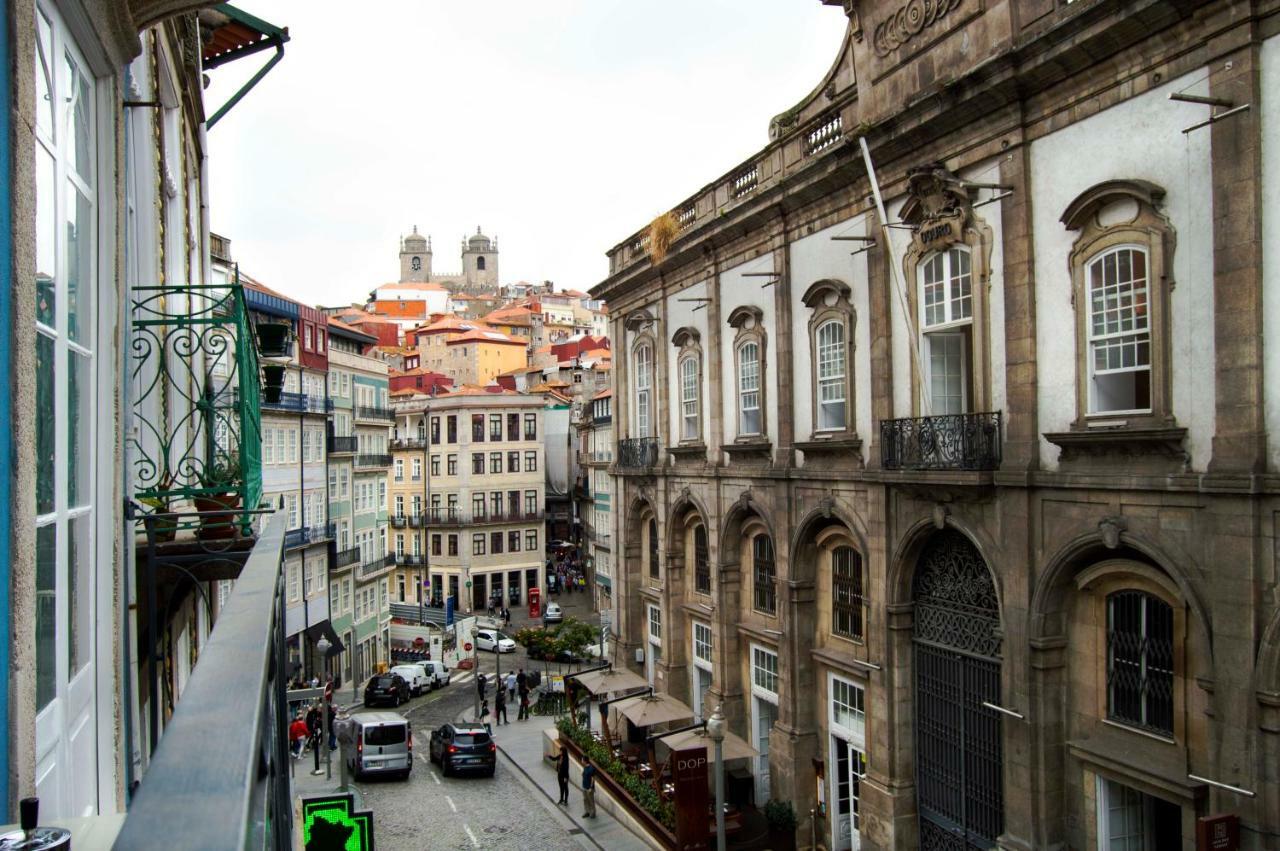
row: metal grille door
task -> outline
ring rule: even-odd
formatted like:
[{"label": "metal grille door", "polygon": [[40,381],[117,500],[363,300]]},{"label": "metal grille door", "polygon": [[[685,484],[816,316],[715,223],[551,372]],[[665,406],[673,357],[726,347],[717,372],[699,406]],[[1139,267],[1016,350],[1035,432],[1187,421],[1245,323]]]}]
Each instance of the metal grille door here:
[{"label": "metal grille door", "polygon": [[992,848],[1003,829],[1002,754],[1000,716],[981,703],[1000,703],[1000,651],[998,602],[990,572],[976,548],[962,535],[949,529],[935,536],[919,562],[914,583],[915,614],[914,651],[916,730],[916,772],[921,850],[926,851],[966,851]]}]

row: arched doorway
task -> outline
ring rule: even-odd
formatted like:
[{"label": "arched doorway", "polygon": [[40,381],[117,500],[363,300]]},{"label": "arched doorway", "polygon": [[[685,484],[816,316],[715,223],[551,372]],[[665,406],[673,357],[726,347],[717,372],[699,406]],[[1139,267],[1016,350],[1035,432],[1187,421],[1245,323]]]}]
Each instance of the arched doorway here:
[{"label": "arched doorway", "polygon": [[992,848],[1003,829],[1002,749],[1000,715],[982,703],[1000,704],[1001,651],[999,604],[990,570],[974,545],[961,533],[948,529],[938,533],[928,541],[917,564],[913,585],[914,612],[913,647],[916,775],[921,849],[928,851],[965,851]]}]

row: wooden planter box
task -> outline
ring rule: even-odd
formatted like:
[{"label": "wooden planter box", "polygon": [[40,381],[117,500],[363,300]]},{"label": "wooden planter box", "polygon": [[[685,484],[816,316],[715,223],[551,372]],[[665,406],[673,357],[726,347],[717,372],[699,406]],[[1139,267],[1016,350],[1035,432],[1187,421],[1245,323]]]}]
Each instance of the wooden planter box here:
[{"label": "wooden planter box", "polygon": [[[675,851],[677,844],[676,836],[665,827],[662,822],[636,802],[621,784],[605,771],[597,766],[596,783],[605,789],[644,829],[668,851]],[[584,753],[575,742],[561,735],[560,742],[581,765]]]}]

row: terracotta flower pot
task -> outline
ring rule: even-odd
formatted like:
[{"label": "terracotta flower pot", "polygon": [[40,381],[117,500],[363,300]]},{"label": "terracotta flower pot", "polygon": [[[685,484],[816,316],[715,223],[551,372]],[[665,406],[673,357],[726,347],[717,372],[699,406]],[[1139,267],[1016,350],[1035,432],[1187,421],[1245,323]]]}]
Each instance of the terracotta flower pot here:
[{"label": "terracotta flower pot", "polygon": [[218,540],[232,538],[238,536],[237,518],[228,514],[219,514],[211,517],[210,512],[234,511],[240,507],[240,494],[224,494],[198,497],[194,499],[197,510],[201,513],[200,527],[197,531],[197,537],[202,540]]}]

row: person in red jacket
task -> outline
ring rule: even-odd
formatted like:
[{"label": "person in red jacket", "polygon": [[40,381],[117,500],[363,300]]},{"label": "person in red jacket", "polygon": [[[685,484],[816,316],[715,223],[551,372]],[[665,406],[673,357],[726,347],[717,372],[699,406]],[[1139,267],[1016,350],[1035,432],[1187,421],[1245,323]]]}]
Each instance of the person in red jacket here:
[{"label": "person in red jacket", "polygon": [[297,715],[291,724],[289,730],[289,736],[292,754],[295,759],[300,757],[305,742],[309,734],[307,723],[300,715]]}]

